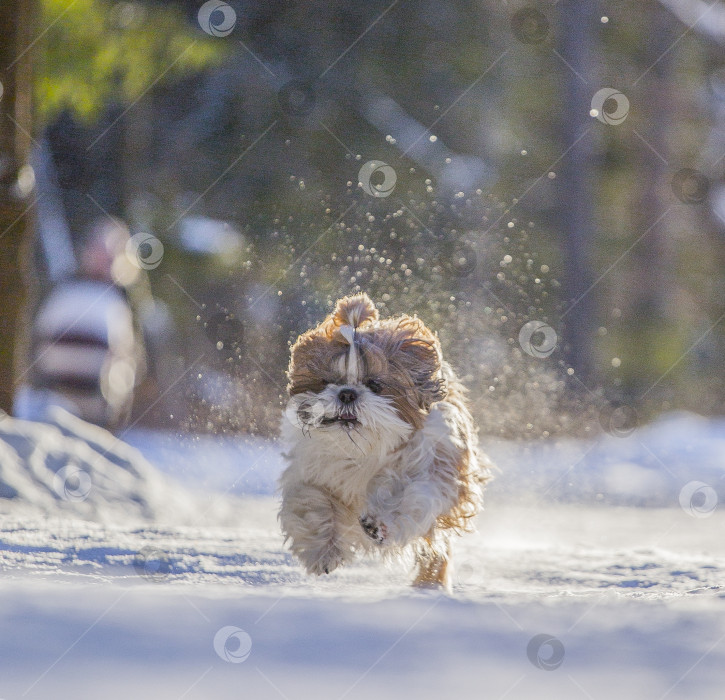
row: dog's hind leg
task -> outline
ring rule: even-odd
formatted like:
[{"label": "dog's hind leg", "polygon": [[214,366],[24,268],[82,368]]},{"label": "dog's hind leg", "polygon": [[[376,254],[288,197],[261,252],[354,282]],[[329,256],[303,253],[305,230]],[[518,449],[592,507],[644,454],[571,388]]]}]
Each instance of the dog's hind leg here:
[{"label": "dog's hind leg", "polygon": [[451,549],[448,537],[437,535],[433,530],[416,548],[416,559],[417,573],[413,583],[414,587],[424,588],[443,589],[449,591],[451,587],[450,576],[450,563]]}]

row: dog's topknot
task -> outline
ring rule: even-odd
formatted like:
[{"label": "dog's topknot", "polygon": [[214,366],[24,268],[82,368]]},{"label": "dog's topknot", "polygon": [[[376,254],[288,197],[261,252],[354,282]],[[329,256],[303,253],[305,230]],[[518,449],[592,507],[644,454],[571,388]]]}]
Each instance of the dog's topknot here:
[{"label": "dog's topknot", "polygon": [[333,316],[334,323],[336,327],[347,325],[354,329],[377,320],[378,318],[378,312],[374,304],[367,294],[360,293],[352,296],[348,296],[338,300]]}]

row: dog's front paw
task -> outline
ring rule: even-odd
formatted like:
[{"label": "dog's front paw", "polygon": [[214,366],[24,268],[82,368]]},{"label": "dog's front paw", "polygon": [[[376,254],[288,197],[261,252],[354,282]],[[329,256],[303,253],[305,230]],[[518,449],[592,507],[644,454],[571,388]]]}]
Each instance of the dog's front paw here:
[{"label": "dog's front paw", "polygon": [[383,544],[388,535],[388,530],[386,525],[372,516],[366,514],[358,519],[363,530],[368,537],[379,544]]},{"label": "dog's front paw", "polygon": [[308,573],[316,575],[330,574],[344,563],[344,556],[341,550],[336,546],[332,545],[327,547],[323,552],[319,553],[306,552],[303,556],[300,557],[303,562]]}]

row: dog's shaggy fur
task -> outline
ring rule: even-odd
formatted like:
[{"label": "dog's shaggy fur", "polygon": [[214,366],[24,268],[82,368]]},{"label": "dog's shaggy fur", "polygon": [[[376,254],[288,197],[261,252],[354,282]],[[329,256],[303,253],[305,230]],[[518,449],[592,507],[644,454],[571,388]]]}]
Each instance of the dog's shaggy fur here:
[{"label": "dog's shaggy fur", "polygon": [[360,551],[399,554],[409,544],[415,552],[418,568],[415,585],[449,587],[450,535],[472,529],[472,520],[482,506],[482,485],[488,477],[488,462],[478,454],[476,430],[464,398],[464,390],[450,366],[442,358],[438,338],[417,317],[403,316],[381,320],[369,296],[361,294],[339,300],[335,310],[321,325],[303,334],[292,347],[288,376],[290,398],[283,427],[289,465],[281,477],[282,504],[279,517],[286,540],[310,574],[330,573]]}]

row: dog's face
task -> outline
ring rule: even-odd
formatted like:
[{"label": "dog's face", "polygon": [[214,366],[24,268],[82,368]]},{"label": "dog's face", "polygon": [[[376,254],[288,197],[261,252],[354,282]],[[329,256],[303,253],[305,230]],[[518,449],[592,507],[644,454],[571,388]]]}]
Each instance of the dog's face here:
[{"label": "dog's face", "polygon": [[293,346],[288,374],[290,399],[286,415],[312,438],[326,440],[350,439],[364,451],[375,441],[383,441],[393,448],[421,426],[433,403],[446,397],[446,386],[441,374],[441,353],[438,339],[419,319],[407,316],[381,320],[371,300],[364,293],[339,300],[335,310],[320,326],[303,334]]}]

